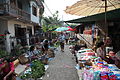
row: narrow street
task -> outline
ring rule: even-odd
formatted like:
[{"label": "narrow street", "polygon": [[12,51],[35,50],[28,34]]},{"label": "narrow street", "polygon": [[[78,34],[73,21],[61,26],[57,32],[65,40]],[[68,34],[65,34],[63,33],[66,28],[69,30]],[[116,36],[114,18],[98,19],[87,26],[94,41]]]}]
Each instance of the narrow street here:
[{"label": "narrow street", "polygon": [[[0,0],[0,80],[57,80],[120,80],[120,0]],[[70,44],[65,44],[65,48],[63,53],[63,41]],[[62,48],[62,52],[60,48],[59,44]],[[57,46],[57,51],[56,49]]]},{"label": "narrow street", "polygon": [[74,61],[74,57],[73,56],[70,52],[68,46],[69,45],[65,45],[65,51],[63,52],[60,51],[60,47],[58,50],[56,53],[56,54],[55,58],[51,61],[49,63],[49,67],[47,71],[46,72],[45,77],[44,75],[43,80],[79,80],[78,76],[77,71],[75,68],[76,62]]}]

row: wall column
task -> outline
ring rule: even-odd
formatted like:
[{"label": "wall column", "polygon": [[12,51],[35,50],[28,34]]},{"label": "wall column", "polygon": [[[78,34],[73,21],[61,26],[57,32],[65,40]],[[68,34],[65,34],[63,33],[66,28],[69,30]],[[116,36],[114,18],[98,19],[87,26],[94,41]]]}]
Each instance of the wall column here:
[{"label": "wall column", "polygon": [[30,44],[29,37],[30,39],[29,34],[29,32],[27,30],[26,34],[27,42],[28,47]]},{"label": "wall column", "polygon": [[10,53],[11,51],[10,38],[10,34],[6,34],[5,47],[6,45],[6,51]]}]

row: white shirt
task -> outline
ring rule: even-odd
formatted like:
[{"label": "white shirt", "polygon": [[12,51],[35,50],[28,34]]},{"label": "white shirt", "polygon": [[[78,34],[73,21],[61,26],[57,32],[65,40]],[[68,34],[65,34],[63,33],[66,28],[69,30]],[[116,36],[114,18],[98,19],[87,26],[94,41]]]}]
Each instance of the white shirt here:
[{"label": "white shirt", "polygon": [[59,38],[60,42],[63,42],[65,40],[65,36],[64,35],[60,35]]}]

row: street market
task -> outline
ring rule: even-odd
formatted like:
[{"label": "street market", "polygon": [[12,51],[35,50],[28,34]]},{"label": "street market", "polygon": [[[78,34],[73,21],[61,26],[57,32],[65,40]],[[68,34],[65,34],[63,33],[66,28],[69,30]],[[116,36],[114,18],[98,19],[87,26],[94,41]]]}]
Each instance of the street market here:
[{"label": "street market", "polygon": [[[120,80],[120,22],[120,0],[68,0],[70,1],[64,0],[33,0],[0,0],[0,58],[0,80]],[[76,16],[78,18],[75,18],[75,14]]]}]

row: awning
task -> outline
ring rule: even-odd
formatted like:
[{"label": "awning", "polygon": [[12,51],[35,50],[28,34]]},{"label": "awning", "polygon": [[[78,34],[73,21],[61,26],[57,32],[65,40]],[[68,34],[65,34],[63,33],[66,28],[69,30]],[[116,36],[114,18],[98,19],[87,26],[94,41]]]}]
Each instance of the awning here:
[{"label": "awning", "polygon": [[[98,14],[90,16],[80,18],[72,20],[66,21],[63,22],[74,23],[80,23],[91,22],[100,21],[104,21],[105,19],[105,13],[101,13],[99,14]],[[108,11],[106,15],[107,15],[106,19],[107,17],[107,21],[116,20],[118,20],[119,19],[120,21],[120,9],[114,9],[116,10]]]}]

